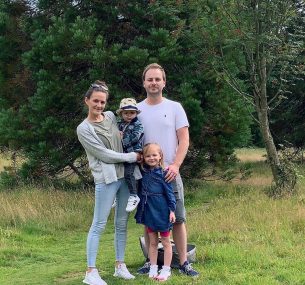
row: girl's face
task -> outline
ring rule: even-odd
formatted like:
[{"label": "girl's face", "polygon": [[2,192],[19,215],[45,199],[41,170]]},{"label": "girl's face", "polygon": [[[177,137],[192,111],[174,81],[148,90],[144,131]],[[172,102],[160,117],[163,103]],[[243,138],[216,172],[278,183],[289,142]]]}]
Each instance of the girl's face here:
[{"label": "girl's face", "polygon": [[150,168],[154,168],[160,166],[160,162],[162,158],[159,147],[154,145],[151,145],[144,154],[144,161]]},{"label": "girl's face", "polygon": [[88,107],[88,109],[89,115],[96,116],[100,115],[104,110],[106,105],[107,99],[107,94],[103,92],[99,91],[95,91],[91,94],[90,98],[85,97],[85,102]]}]

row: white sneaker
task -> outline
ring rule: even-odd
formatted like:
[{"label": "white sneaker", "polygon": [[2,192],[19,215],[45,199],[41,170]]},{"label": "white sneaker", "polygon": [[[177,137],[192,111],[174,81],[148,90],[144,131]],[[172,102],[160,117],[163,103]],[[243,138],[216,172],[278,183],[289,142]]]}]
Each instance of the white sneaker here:
[{"label": "white sneaker", "polygon": [[115,198],[111,207],[111,208],[115,208],[116,206],[116,198]]},{"label": "white sneaker", "polygon": [[150,267],[149,274],[149,278],[153,278],[153,279],[157,277],[158,275],[158,265],[151,265]]},{"label": "white sneaker", "polygon": [[127,212],[131,212],[131,211],[135,210],[140,201],[140,199],[137,195],[135,196],[136,195],[131,195],[128,200],[127,206],[126,209]]},{"label": "white sneaker", "polygon": [[91,285],[107,285],[107,283],[102,279],[101,278],[99,274],[97,269],[94,269],[90,272],[86,272],[85,279],[84,277],[83,283]]},{"label": "white sneaker", "polygon": [[159,274],[155,279],[159,281],[165,281],[170,277],[171,273],[171,268],[168,266],[163,266]]},{"label": "white sneaker", "polygon": [[136,277],[130,273],[127,268],[125,263],[122,263],[117,266],[119,267],[115,267],[115,272],[113,276],[115,277],[119,277],[125,279],[133,279]]}]

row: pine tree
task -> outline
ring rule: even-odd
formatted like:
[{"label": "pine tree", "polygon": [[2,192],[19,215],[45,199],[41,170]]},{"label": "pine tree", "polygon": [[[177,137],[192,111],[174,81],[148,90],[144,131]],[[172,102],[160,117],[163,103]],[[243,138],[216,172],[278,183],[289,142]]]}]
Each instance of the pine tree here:
[{"label": "pine tree", "polygon": [[[22,59],[35,84],[33,94],[19,106],[17,113],[10,108],[4,117],[4,110],[0,115],[2,122],[6,127],[6,132],[0,133],[1,144],[6,145],[11,142],[11,147],[21,150],[26,158],[20,173],[23,177],[32,178],[54,177],[63,172],[75,171],[85,182],[87,178],[82,159],[84,152],[76,137],[75,128],[86,116],[84,105],[84,95],[90,83],[98,79],[105,80],[111,89],[107,109],[116,110],[122,97],[135,97],[138,101],[145,97],[141,76],[143,68],[151,62],[157,62],[165,68],[167,75],[166,97],[182,102],[186,110],[191,124],[190,132],[194,148],[200,149],[214,160],[223,160],[233,153],[233,147],[246,141],[249,136],[249,120],[238,98],[232,97],[233,91],[217,81],[216,73],[205,69],[210,67],[202,65],[202,60],[198,60],[204,50],[205,41],[199,42],[195,40],[196,36],[188,24],[196,11],[191,9],[182,1],[104,1],[100,2],[86,1],[49,1],[41,0],[31,7],[33,12],[25,17],[23,30],[32,36],[28,43],[30,49],[23,52]],[[207,133],[205,127],[207,123],[211,132]]]}]

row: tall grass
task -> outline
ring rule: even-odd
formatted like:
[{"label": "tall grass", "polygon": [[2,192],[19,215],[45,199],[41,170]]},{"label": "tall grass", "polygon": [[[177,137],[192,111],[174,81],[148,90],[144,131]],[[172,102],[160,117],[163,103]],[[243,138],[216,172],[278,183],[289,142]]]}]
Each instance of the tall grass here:
[{"label": "tall grass", "polygon": [[[167,284],[221,284],[298,285],[305,284],[304,266],[305,260],[305,177],[300,179],[298,185],[298,194],[288,199],[272,199],[265,195],[264,188],[270,185],[271,177],[270,170],[265,162],[260,160],[250,161],[244,159],[239,163],[249,163],[253,173],[250,179],[244,181],[236,180],[229,182],[206,182],[198,180],[186,181],[186,190],[187,224],[189,242],[196,245],[197,262],[193,266],[202,273],[197,280],[182,276],[175,270]],[[22,188],[0,193],[0,285],[19,285],[80,284],[86,267],[85,247],[87,232],[92,219],[94,196],[93,192],[64,191],[59,189],[43,189],[32,187]],[[105,232],[102,238],[97,263],[105,280],[111,285],[122,284],[157,284],[144,276],[138,276],[132,281],[119,280],[112,276],[114,263],[113,229],[113,211]],[[143,229],[135,223],[132,212],[128,228],[129,232],[126,253],[126,262],[133,274],[144,260],[138,241]],[[300,172],[305,173],[303,167]]]},{"label": "tall grass", "polygon": [[0,212],[2,213],[0,216],[0,225],[4,227],[12,226],[13,227],[20,227],[26,224],[35,224],[39,227],[42,227],[63,230],[61,229],[72,230],[84,224],[88,224],[88,218],[93,211],[92,207],[93,199],[93,195],[88,192],[70,192],[52,189],[43,189],[28,187],[13,191],[3,192],[0,193]]},{"label": "tall grass", "polygon": [[249,162],[265,161],[266,159],[266,150],[262,148],[241,148],[236,150],[235,149],[235,153],[238,159],[239,159],[243,162]]},{"label": "tall grass", "polygon": [[2,153],[0,153],[0,172],[4,170],[4,167],[8,166],[12,163],[11,162],[7,155],[6,155]]}]

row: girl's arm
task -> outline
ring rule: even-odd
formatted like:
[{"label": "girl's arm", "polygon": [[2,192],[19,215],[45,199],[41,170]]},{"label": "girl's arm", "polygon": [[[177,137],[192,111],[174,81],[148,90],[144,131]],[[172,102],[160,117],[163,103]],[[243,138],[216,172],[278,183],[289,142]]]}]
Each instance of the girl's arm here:
[{"label": "girl's arm", "polygon": [[175,223],[176,219],[175,214],[174,212],[170,211],[169,220],[171,223]]}]

